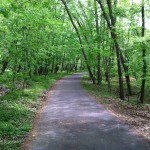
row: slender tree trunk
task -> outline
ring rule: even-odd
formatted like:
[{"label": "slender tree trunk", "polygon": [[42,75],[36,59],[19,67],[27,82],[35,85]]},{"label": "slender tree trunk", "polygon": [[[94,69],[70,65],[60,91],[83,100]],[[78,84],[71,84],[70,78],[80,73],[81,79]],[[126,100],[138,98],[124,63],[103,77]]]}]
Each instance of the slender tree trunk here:
[{"label": "slender tree trunk", "polygon": [[112,32],[111,35],[112,33],[112,37],[114,41],[116,50],[117,58],[118,73],[119,79],[119,85],[120,95],[120,99],[124,100],[124,92],[123,83],[122,70],[121,66],[120,53],[120,45],[119,47],[118,43],[116,39],[117,38],[116,34]]},{"label": "slender tree trunk", "polygon": [[51,73],[54,73],[55,59],[55,57],[53,56],[51,69]]},{"label": "slender tree trunk", "polygon": [[130,81],[130,77],[128,71],[129,71],[128,67],[125,63],[124,57],[123,56],[121,52],[120,54],[121,60],[125,73],[126,83],[129,97],[130,95],[131,97],[132,93]]},{"label": "slender tree trunk", "polygon": [[[123,66],[123,68],[125,73],[126,83],[128,94],[130,97],[132,94],[131,85],[130,81],[129,70],[128,66],[126,64],[127,60],[124,58],[126,58],[126,54],[124,57],[121,51],[120,53],[121,62]],[[114,4],[116,8],[117,4],[117,0],[115,0]],[[123,39],[124,41],[123,35],[122,33],[122,42],[124,42]],[[128,43],[129,41],[129,31],[128,33]],[[116,23],[116,19],[115,17],[115,21]]]},{"label": "slender tree trunk", "polygon": [[119,83],[120,97],[123,101],[124,99],[124,95],[123,80],[122,71],[121,64],[121,60],[120,56],[121,50],[117,40],[116,27],[115,25],[116,21],[114,16],[113,15],[112,9],[111,0],[107,0],[107,3],[109,11],[111,22],[111,27],[110,25],[111,31],[111,35],[113,39],[115,45],[117,58],[118,71],[119,79]]},{"label": "slender tree trunk", "polygon": [[110,68],[111,58],[104,58],[105,68],[105,79],[108,84],[107,83],[108,90],[109,92],[111,88],[110,87]]},{"label": "slender tree trunk", "polygon": [[82,58],[80,61],[80,71],[82,71]]},{"label": "slender tree trunk", "polygon": [[98,51],[97,56],[97,74],[98,84],[101,84],[102,78],[101,68],[100,63],[101,63],[100,48],[100,31],[98,18],[97,5],[96,0],[94,0],[95,15],[96,30],[97,32],[97,41],[98,39],[97,43],[97,47]]},{"label": "slender tree trunk", "polygon": [[121,50],[117,40],[117,37],[115,23],[115,19],[113,15],[111,1],[109,0],[107,0],[107,3],[109,11],[110,20],[109,22],[109,18],[104,8],[103,4],[101,0],[96,0],[100,5],[101,9],[103,12],[104,17],[107,23],[108,27],[110,30],[112,39],[113,39],[116,51],[117,59],[118,73],[119,87],[120,95],[120,99],[124,100],[124,93],[123,82],[122,69],[121,64],[121,60],[120,56]]},{"label": "slender tree trunk", "polygon": [[[145,70],[147,70],[147,66],[145,58],[146,56],[146,50],[145,45],[146,44],[142,43],[142,50],[143,64],[143,72],[142,79],[141,90],[140,94],[141,92],[140,97],[140,102],[143,103],[144,101],[145,90],[146,76],[147,71]],[[144,4],[144,0],[142,0],[142,11],[141,9],[142,17],[142,37],[146,36],[145,35],[145,15]]]},{"label": "slender tree trunk", "polygon": [[95,83],[95,79],[92,72],[89,64],[87,58],[86,54],[84,49],[82,40],[77,27],[76,28],[76,24],[74,22],[70,12],[66,3],[65,0],[61,0],[64,5],[68,15],[73,26],[75,30],[79,40],[81,47],[82,52],[87,66],[87,68],[89,72],[90,77],[93,83],[94,85]]},{"label": "slender tree trunk", "polygon": [[3,61],[1,73],[0,74],[4,74],[5,71],[8,65],[8,61],[4,60],[6,61]]}]

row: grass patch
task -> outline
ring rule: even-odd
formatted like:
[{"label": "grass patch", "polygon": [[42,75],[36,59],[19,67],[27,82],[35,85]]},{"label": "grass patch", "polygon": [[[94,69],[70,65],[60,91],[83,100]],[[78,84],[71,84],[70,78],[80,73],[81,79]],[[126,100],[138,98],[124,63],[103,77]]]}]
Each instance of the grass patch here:
[{"label": "grass patch", "polygon": [[[92,84],[92,83],[88,76],[84,76],[81,81],[82,84],[84,88],[88,91],[94,96],[101,101],[101,103],[107,104],[107,102],[108,104],[110,99],[114,99],[119,100],[119,94],[118,83],[116,79],[112,79],[111,86],[111,87],[108,91],[108,87],[106,82],[102,82],[102,84],[100,85],[94,84],[96,85]],[[138,85],[135,82],[137,81],[132,81],[131,83],[132,87],[132,91],[133,95],[129,97],[128,96],[125,82],[124,84],[125,94],[125,101],[129,103],[129,104],[136,105],[137,105],[137,102],[139,94],[140,89]],[[144,104],[150,104],[150,94],[149,90],[146,90],[145,93],[145,100]]]},{"label": "grass patch", "polygon": [[[51,74],[47,77],[43,76],[35,76],[30,83],[30,84],[27,88],[23,90],[15,89],[11,90],[9,93],[2,97],[0,97],[1,98],[0,103],[0,150],[18,150],[22,149],[20,147],[24,140],[27,134],[32,128],[32,122],[36,114],[36,110],[31,110],[32,106],[33,106],[37,108],[41,107],[42,101],[38,100],[38,97],[42,95],[42,92],[47,90],[59,79],[68,74],[66,73],[59,73],[57,74]],[[10,81],[10,75],[8,74],[4,74],[6,75],[1,76],[0,83],[11,89],[12,85]]]}]

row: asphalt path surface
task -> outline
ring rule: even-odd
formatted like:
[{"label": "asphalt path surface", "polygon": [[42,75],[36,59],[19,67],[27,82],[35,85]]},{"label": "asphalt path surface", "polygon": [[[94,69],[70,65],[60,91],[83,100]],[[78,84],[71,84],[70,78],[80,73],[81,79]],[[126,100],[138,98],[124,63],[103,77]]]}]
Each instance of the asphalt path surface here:
[{"label": "asphalt path surface", "polygon": [[88,96],[87,92],[83,89],[80,83],[80,79],[82,78],[83,74],[74,74],[59,81],[56,86],[52,91],[52,95],[48,99],[48,101],[42,114],[41,113],[41,118],[36,126],[37,134],[33,141],[29,145],[27,149],[30,150],[150,150],[150,149],[147,145],[147,142],[141,137],[135,134],[135,131],[130,127],[124,124],[120,121],[108,111],[101,105],[96,102],[92,97]]}]

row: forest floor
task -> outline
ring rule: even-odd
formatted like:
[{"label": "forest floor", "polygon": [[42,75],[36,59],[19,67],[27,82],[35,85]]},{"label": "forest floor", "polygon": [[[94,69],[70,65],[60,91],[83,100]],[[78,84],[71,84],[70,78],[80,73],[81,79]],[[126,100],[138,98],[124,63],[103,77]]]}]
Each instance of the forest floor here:
[{"label": "forest floor", "polygon": [[[52,87],[55,81],[66,75],[66,73],[62,74],[52,74],[46,77],[44,76],[35,76],[34,79],[27,88],[22,91],[22,89],[19,89],[21,84],[17,84],[20,82],[16,81],[17,88],[12,91],[13,86],[10,81],[11,74],[6,74],[0,77],[0,82],[0,127],[0,150],[20,150],[20,147],[25,138],[29,136],[28,132],[35,126],[33,121],[37,112],[43,103],[46,104],[46,100],[48,95],[47,89]],[[90,81],[85,78],[82,81],[84,88],[88,90],[91,95],[95,96],[97,101],[101,103],[110,111],[124,122],[131,125],[136,129],[143,135],[148,139],[149,137],[149,128],[150,126],[149,121],[150,115],[149,117],[148,109],[144,110],[142,106],[138,107],[138,108],[134,105],[127,105],[127,103],[122,103],[122,101],[117,100],[107,95],[107,96],[103,93],[99,92],[97,85],[92,85]],[[60,115],[70,115],[72,119],[70,123],[69,120],[62,120],[54,121],[52,125],[59,125],[59,127],[64,127],[69,129],[67,130],[74,130],[81,132],[87,131],[86,134],[88,134],[89,129],[88,127],[94,126],[87,121],[85,116],[83,120],[77,120],[79,121],[76,125],[76,120],[74,120],[75,115],[71,113],[71,108],[77,110],[80,117],[81,109],[85,109],[85,107],[90,108],[91,106],[87,106],[88,102],[90,104],[92,103],[85,101],[81,102],[81,106],[76,108],[76,104],[70,101],[80,98],[80,95],[84,95],[79,83],[80,78],[76,77],[68,80],[62,80],[63,84],[61,86],[62,89],[57,91],[63,91],[65,96],[68,97],[66,102],[64,108],[61,102],[58,110]],[[65,143],[69,140],[68,139],[73,138],[70,133],[67,132],[67,136],[63,137],[63,145],[69,146],[69,143]],[[79,143],[87,145],[82,140],[82,138],[80,142],[76,139],[78,135],[76,135],[75,138]],[[68,107],[70,112],[64,113],[68,103],[69,103]],[[91,114],[95,115],[95,110],[91,109]],[[76,148],[78,143],[72,143],[75,145],[70,145]],[[59,94],[58,100],[62,98],[61,92],[59,97]],[[72,94],[78,96],[72,99]],[[73,84],[77,84],[78,90]],[[87,135],[83,138],[89,138]],[[97,105],[94,104],[96,108],[97,112]],[[102,107],[98,106],[99,108],[98,110]],[[75,125],[72,128],[71,125]],[[54,135],[54,132],[50,134]],[[81,133],[79,136],[83,136]],[[70,150],[73,147],[69,147]],[[95,117],[94,115],[90,117]],[[92,132],[90,130],[89,134]],[[55,112],[54,110],[52,114]],[[44,126],[46,128],[45,123]],[[97,130],[93,129],[97,132]],[[97,137],[100,135],[96,135]],[[86,139],[89,141],[90,139]],[[101,114],[98,115],[101,116]],[[104,124],[101,125],[104,126]],[[91,148],[94,149],[94,147]]]},{"label": "forest floor", "polygon": [[101,87],[97,85],[93,85],[89,79],[85,77],[82,80],[83,87],[88,91],[91,96],[94,96],[97,102],[103,104],[107,110],[108,110],[126,124],[131,125],[138,133],[138,134],[143,136],[147,139],[150,140],[150,104],[142,104],[144,105],[139,104],[138,106],[134,103],[126,101],[123,101],[117,98],[116,95],[113,94],[116,92],[112,91],[112,92],[109,96],[107,93],[109,92],[106,90],[106,86],[105,88],[99,88]]},{"label": "forest floor", "polygon": [[48,149],[57,150],[95,150],[99,149],[108,150],[108,149],[115,150],[127,150],[125,149],[134,150],[149,150],[147,140],[142,137],[137,135],[135,131],[130,126],[126,125],[120,121],[101,105],[96,102],[94,98],[88,95],[87,91],[85,91],[80,83],[83,74],[76,74],[66,77],[59,81],[56,85],[50,92],[50,96],[48,96],[46,104],[44,108],[39,112],[40,116],[37,120],[33,131],[30,136],[29,141],[22,147],[26,150],[37,150],[37,148],[40,150],[50,150]]},{"label": "forest floor", "polygon": [[21,146],[25,139],[28,135],[29,131],[32,130],[33,125],[33,121],[37,112],[43,103],[45,103],[45,100],[47,96],[47,90],[50,90],[55,82],[61,78],[68,74],[64,72],[64,73],[51,74],[47,76],[43,75],[39,76],[35,76],[30,80],[30,84],[22,90],[22,83],[20,80],[16,80],[14,84],[12,82],[12,77],[11,72],[6,72],[5,74],[0,76],[0,150],[20,150]]}]

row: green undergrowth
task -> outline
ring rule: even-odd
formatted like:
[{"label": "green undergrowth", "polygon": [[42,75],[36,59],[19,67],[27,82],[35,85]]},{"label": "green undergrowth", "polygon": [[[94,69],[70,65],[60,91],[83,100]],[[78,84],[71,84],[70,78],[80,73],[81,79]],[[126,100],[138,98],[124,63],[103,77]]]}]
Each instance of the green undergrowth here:
[{"label": "green undergrowth", "polygon": [[[32,128],[32,123],[38,108],[40,107],[43,101],[39,99],[43,92],[44,91],[48,90],[55,82],[57,80],[66,75],[68,74],[66,73],[60,73],[56,74],[51,74],[47,77],[43,76],[35,76],[32,80],[32,81],[28,87],[23,90],[16,89],[10,90],[11,91],[0,99],[0,150],[18,150],[22,149],[20,147],[28,133]],[[8,89],[12,87],[9,80],[10,80],[10,76],[6,74],[7,75],[1,75],[0,82],[1,84],[5,85]]]},{"label": "green undergrowth", "polygon": [[[101,103],[107,104],[110,103],[110,100],[113,99],[119,100],[119,95],[118,82],[115,81],[117,80],[113,80],[111,83],[111,87],[108,91],[108,87],[106,82],[102,82],[102,84],[100,85],[94,84],[96,85],[92,84],[92,83],[88,76],[84,76],[81,81],[81,82],[83,86],[87,91],[95,97],[101,101]],[[133,95],[128,97],[126,86],[127,85],[124,85],[125,93],[125,102],[128,102],[126,103],[134,105],[138,105],[142,106],[143,105],[138,103],[139,93],[140,89],[139,88],[135,83],[134,81],[131,82],[132,86],[132,91]],[[145,93],[145,100],[144,104],[150,104],[150,92],[147,90]]]}]

